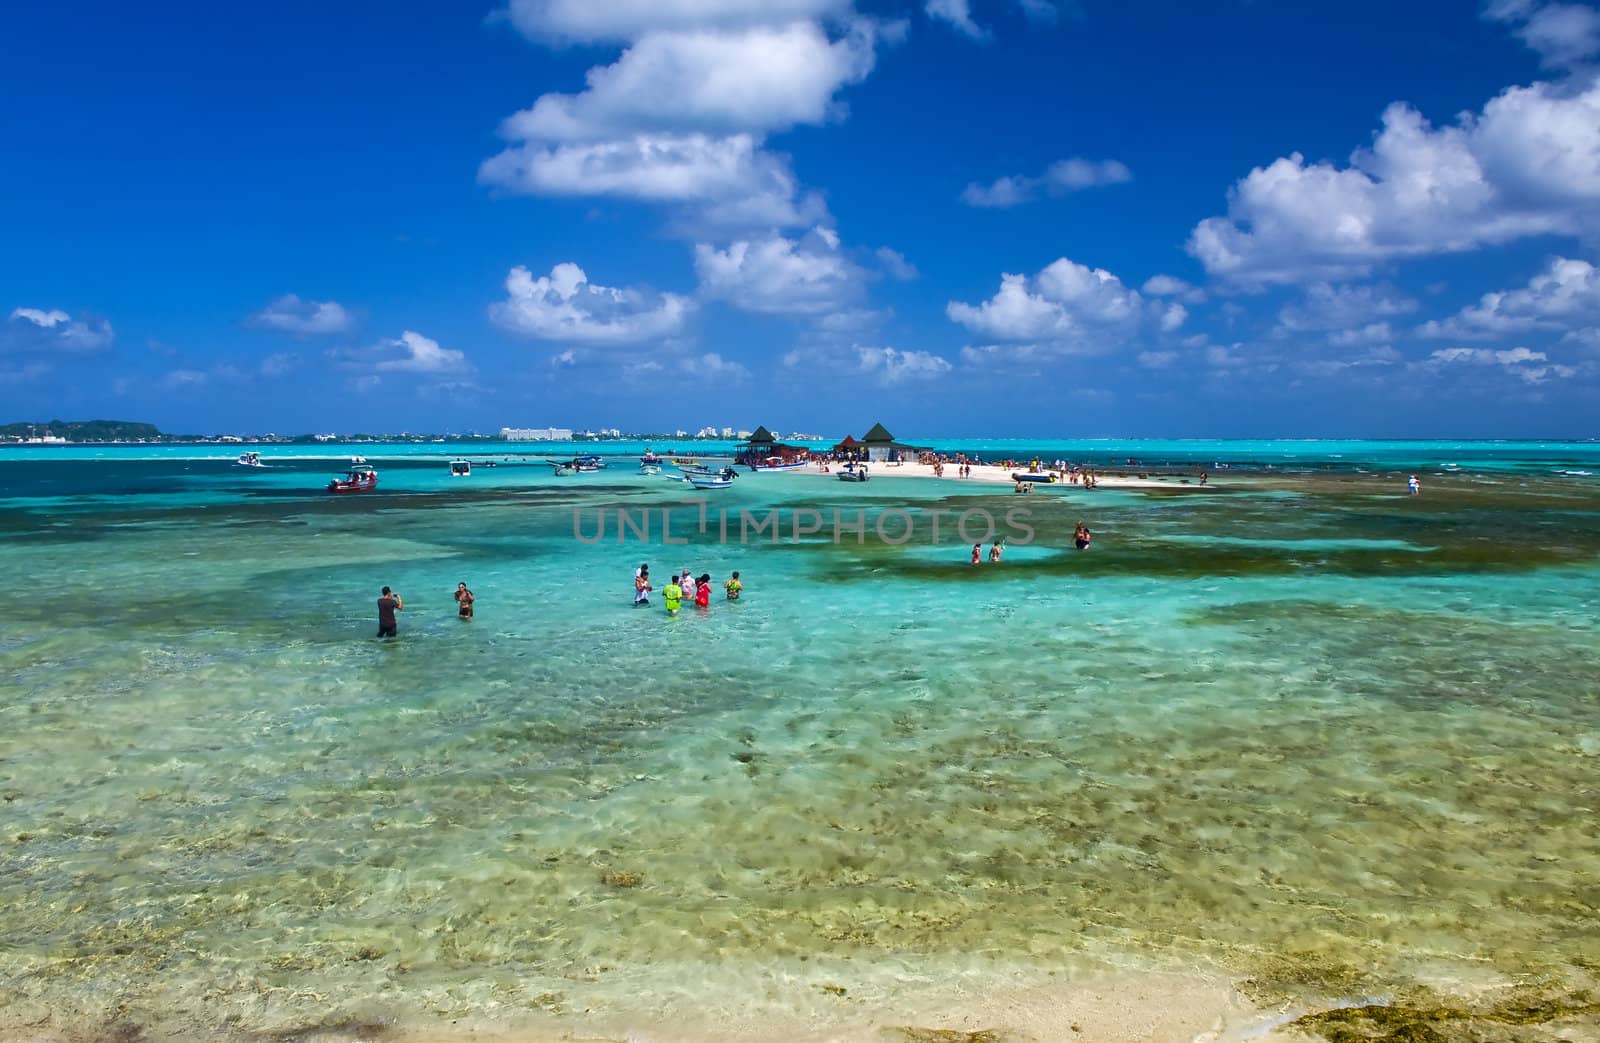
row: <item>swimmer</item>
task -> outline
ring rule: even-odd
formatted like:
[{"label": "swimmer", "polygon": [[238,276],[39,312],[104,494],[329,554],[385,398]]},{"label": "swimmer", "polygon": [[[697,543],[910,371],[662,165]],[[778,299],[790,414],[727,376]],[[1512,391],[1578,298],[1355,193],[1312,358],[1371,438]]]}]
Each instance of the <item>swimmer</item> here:
[{"label": "swimmer", "polygon": [[458,583],[458,588],[454,595],[454,599],[458,604],[458,617],[463,620],[473,619],[475,596],[463,581]]},{"label": "swimmer", "polygon": [[635,584],[635,598],[634,607],[648,606],[648,595],[652,588],[647,565],[641,565],[640,569],[636,571]]},{"label": "swimmer", "polygon": [[1409,494],[1414,496],[1420,494],[1420,483],[1414,474],[1409,477],[1407,482]]},{"label": "swimmer", "polygon": [[974,566],[981,564],[982,556],[981,547],[981,543],[974,543],[972,550],[970,563]]},{"label": "swimmer", "polygon": [[390,586],[383,586],[377,603],[379,619],[377,637],[382,638],[393,638],[397,636],[397,621],[395,613],[404,609],[401,596],[392,592]]},{"label": "swimmer", "polygon": [[671,579],[663,590],[663,594],[667,613],[669,616],[677,614],[681,606],[683,591],[677,582]]},{"label": "swimmer", "polygon": [[1084,522],[1080,520],[1077,524],[1075,529],[1074,538],[1076,548],[1081,551],[1088,549],[1092,539],[1092,534]]},{"label": "swimmer", "polygon": [[740,579],[740,572],[734,571],[730,580],[725,583],[726,597],[728,601],[734,601],[738,600],[743,589],[743,585]]},{"label": "swimmer", "polygon": [[993,543],[989,552],[988,559],[990,563],[1000,563],[1002,556],[1002,547],[998,538]]},{"label": "swimmer", "polygon": [[711,578],[710,574],[704,574],[698,578],[695,590],[695,603],[698,608],[709,609]]}]

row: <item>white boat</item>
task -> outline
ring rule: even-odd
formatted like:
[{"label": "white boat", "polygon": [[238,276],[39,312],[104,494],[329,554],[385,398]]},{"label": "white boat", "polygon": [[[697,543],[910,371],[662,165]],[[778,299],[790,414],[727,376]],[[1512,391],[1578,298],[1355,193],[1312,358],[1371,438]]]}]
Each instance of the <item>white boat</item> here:
[{"label": "white boat", "polygon": [[460,476],[461,477],[470,476],[471,472],[471,466],[470,462],[464,459],[458,459],[449,463],[449,472],[452,477]]},{"label": "white boat", "polygon": [[235,461],[236,465],[248,467],[260,467],[264,466],[260,458],[259,453],[252,451],[241,453]]},{"label": "white boat", "polygon": [[653,476],[661,474],[661,468],[658,464],[652,463],[642,463],[639,469],[639,473],[643,475]]},{"label": "white boat", "polygon": [[737,477],[737,473],[731,468],[725,468],[721,471],[711,474],[687,474],[684,479],[698,489],[708,489],[725,488],[731,485]]}]

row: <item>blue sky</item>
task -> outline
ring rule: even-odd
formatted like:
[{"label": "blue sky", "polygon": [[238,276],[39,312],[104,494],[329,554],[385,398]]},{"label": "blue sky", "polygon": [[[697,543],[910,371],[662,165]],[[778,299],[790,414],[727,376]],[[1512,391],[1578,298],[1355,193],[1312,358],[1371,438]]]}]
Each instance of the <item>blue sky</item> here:
[{"label": "blue sky", "polygon": [[0,419],[124,417],[183,431],[497,430],[501,425],[693,429],[709,424],[857,434],[875,420],[917,436],[1595,436],[1600,407],[1600,12],[1583,4],[1530,0],[1454,3],[1103,2],[1099,0],[561,0],[316,4],[292,2],[220,15],[214,5],[14,4],[0,20]]}]

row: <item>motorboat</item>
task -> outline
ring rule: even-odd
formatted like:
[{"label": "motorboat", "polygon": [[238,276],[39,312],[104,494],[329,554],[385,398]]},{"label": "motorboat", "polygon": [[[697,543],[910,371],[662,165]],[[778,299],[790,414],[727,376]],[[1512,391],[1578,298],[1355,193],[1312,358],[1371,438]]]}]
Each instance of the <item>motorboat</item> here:
[{"label": "motorboat", "polygon": [[1011,475],[1012,480],[1019,483],[1050,484],[1059,481],[1058,476],[1052,473],[1030,472],[1015,473]]},{"label": "motorboat", "polygon": [[464,459],[458,459],[453,461],[449,465],[449,472],[452,477],[463,477],[470,476],[472,466],[470,462]]},{"label": "motorboat", "polygon": [[264,466],[260,458],[259,453],[252,451],[247,451],[239,455],[235,461],[236,465],[257,468]]},{"label": "motorboat", "polygon": [[703,474],[695,473],[686,475],[684,479],[698,489],[708,489],[725,488],[731,485],[737,477],[737,473],[731,468],[725,468],[715,473]]},{"label": "motorboat", "polygon": [[352,493],[369,491],[376,488],[378,481],[376,471],[364,465],[353,465],[344,477],[332,479],[326,488],[331,493]]},{"label": "motorboat", "polygon": [[640,465],[639,474],[652,476],[661,474],[661,467],[656,463],[646,462]]},{"label": "motorboat", "polygon": [[641,465],[658,465],[663,462],[662,458],[653,452],[653,449],[647,448],[644,453],[640,458]]},{"label": "motorboat", "polygon": [[605,464],[599,456],[587,455],[574,458],[571,464],[580,472],[595,472],[604,468]]},{"label": "motorboat", "polygon": [[578,469],[573,461],[547,461],[553,468],[554,474],[558,476],[568,476],[578,473]]},{"label": "motorboat", "polygon": [[840,481],[851,482],[866,482],[868,478],[868,469],[864,464],[858,467],[848,466],[837,472],[837,477]]},{"label": "motorboat", "polygon": [[801,469],[809,465],[810,460],[791,460],[774,456],[749,465],[753,471],[784,471]]}]

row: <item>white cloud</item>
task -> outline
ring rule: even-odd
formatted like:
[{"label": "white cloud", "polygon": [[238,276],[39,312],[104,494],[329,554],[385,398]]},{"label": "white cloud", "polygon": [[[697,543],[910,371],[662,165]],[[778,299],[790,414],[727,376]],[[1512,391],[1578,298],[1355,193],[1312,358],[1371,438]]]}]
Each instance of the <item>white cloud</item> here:
[{"label": "white cloud", "polygon": [[1036,199],[1037,185],[1031,178],[1005,176],[986,186],[970,182],[963,191],[960,199],[968,205],[981,208],[1010,208]]},{"label": "white cloud", "polygon": [[1478,303],[1445,320],[1427,322],[1418,331],[1420,335],[1433,338],[1492,338],[1506,333],[1539,329],[1561,330],[1577,323],[1600,319],[1600,269],[1584,260],[1554,257],[1544,271],[1532,278],[1526,288],[1484,294]]},{"label": "white cloud", "polygon": [[1078,340],[1080,350],[1108,332],[1130,335],[1142,320],[1151,314],[1144,299],[1107,270],[1093,269],[1062,257],[1041,271],[1032,281],[1020,274],[1003,274],[1000,288],[994,297],[976,306],[950,301],[946,310],[950,318],[975,333],[1003,341],[1061,340],[1070,337]]},{"label": "white cloud", "polygon": [[1454,347],[1433,352],[1423,364],[1424,368],[1437,369],[1441,367],[1461,365],[1484,367],[1496,366],[1530,384],[1545,383],[1550,377],[1567,378],[1577,373],[1575,368],[1563,365],[1550,364],[1546,353],[1521,347],[1505,350],[1494,350],[1482,348]]},{"label": "white cloud", "polygon": [[167,372],[159,381],[161,387],[167,390],[182,390],[205,386],[209,381],[209,375],[203,371],[191,369],[178,369]]},{"label": "white cloud", "polygon": [[697,214],[716,224],[790,227],[820,216],[820,200],[803,196],[785,158],[760,150],[756,138],[744,134],[716,137],[703,134],[638,135],[615,140],[547,146],[533,143],[509,149],[486,161],[480,170],[480,181],[515,191],[550,196],[598,196],[697,206]]},{"label": "white cloud", "polygon": [[675,363],[674,368],[695,377],[713,380],[721,384],[744,382],[750,378],[751,374],[748,368],[737,362],[725,359],[719,353],[708,353],[698,356],[693,356]]},{"label": "white cloud", "polygon": [[108,320],[89,318],[75,320],[67,313],[58,309],[41,309],[17,306],[9,315],[13,328],[8,335],[0,335],[0,347],[12,347],[26,351],[57,352],[71,354],[91,354],[109,347],[114,339],[114,330]]},{"label": "white cloud", "polygon": [[1227,217],[1207,218],[1193,229],[1187,248],[1212,273],[1247,285],[1340,277],[1368,272],[1374,265],[1404,258],[1463,251],[1538,234],[1580,234],[1600,229],[1600,82],[1591,80],[1578,84],[1544,82],[1504,90],[1477,115],[1464,113],[1454,125],[1434,129],[1413,109],[1399,102],[1388,106],[1372,149],[1357,149],[1345,168],[1326,162],[1308,164],[1299,152],[1252,171],[1231,192]]},{"label": "white cloud", "polygon": [[679,331],[694,305],[685,297],[668,293],[658,295],[639,290],[614,288],[590,283],[584,271],[574,263],[560,263],[548,275],[535,279],[529,270],[520,266],[512,269],[506,280],[507,299],[490,307],[491,320],[509,330],[547,340],[597,344],[626,344],[669,336]]},{"label": "white cloud", "polygon": [[1041,176],[1034,177],[1018,175],[1002,177],[988,185],[969,184],[962,193],[962,200],[971,206],[986,208],[1008,208],[1035,200],[1043,193],[1055,195],[1091,188],[1127,182],[1133,177],[1130,170],[1121,162],[1114,160],[1089,160],[1075,157],[1053,163]]},{"label": "white cloud", "polygon": [[1418,307],[1418,302],[1386,284],[1341,284],[1317,283],[1308,287],[1301,302],[1284,306],[1279,313],[1279,333],[1297,333],[1341,330],[1365,326],[1376,320],[1388,319],[1414,312]]},{"label": "white cloud", "polygon": [[301,300],[296,294],[286,294],[272,301],[265,309],[249,317],[252,324],[301,336],[323,335],[348,331],[354,324],[353,316],[339,302],[329,301]]},{"label": "white cloud", "polygon": [[1167,350],[1165,351],[1150,351],[1142,352],[1137,356],[1136,361],[1142,368],[1151,369],[1164,369],[1170,367],[1179,357],[1178,352]]},{"label": "white cloud", "polygon": [[513,25],[530,39],[555,41],[618,42],[630,40],[653,31],[694,29],[708,27],[729,29],[843,15],[850,10],[853,0],[608,0],[598,3],[593,0],[511,0],[505,13]]},{"label": "white cloud", "polygon": [[890,384],[913,381],[934,379],[950,371],[952,367],[948,360],[930,353],[916,350],[898,350],[891,347],[864,347],[858,349],[861,372],[878,375],[884,383]]},{"label": "white cloud", "polygon": [[400,347],[406,352],[402,357],[384,359],[376,362],[372,368],[386,372],[406,372],[430,374],[460,372],[470,368],[462,351],[442,348],[438,342],[413,331],[403,331],[399,338],[383,342],[388,347]]},{"label": "white cloud", "polygon": [[1164,332],[1173,332],[1180,328],[1188,317],[1188,310],[1180,303],[1171,301],[1161,313],[1160,326]]},{"label": "white cloud", "polygon": [[902,281],[908,281],[916,279],[919,273],[916,267],[908,261],[900,252],[888,247],[881,247],[874,253],[885,270],[892,278]]},{"label": "white cloud", "polygon": [[1492,0],[1485,9],[1485,18],[1515,25],[1514,32],[1526,45],[1539,54],[1545,65],[1559,68],[1578,64],[1600,52],[1600,13],[1588,6],[1569,3],[1541,3],[1534,0]]},{"label": "white cloud", "polygon": [[509,147],[480,165],[479,181],[508,191],[538,195],[608,197],[674,206],[676,228],[691,236],[710,228],[769,229],[801,226],[824,219],[827,211],[819,195],[802,191],[786,157],[764,150],[765,135],[799,125],[820,125],[840,115],[834,95],[871,74],[878,39],[892,36],[895,27],[848,15],[849,3],[785,0],[765,4],[710,0],[668,0],[657,8],[632,1],[586,5],[531,1],[511,5],[510,18],[534,38],[619,40],[629,44],[613,63],[589,69],[586,90],[576,94],[547,93],[502,125]]},{"label": "white cloud", "polygon": [[1205,293],[1186,281],[1164,274],[1157,274],[1146,280],[1140,290],[1148,297],[1175,297],[1189,304],[1198,304],[1206,299]]},{"label": "white cloud", "polygon": [[927,0],[925,10],[929,17],[938,21],[944,21],[961,33],[975,40],[987,40],[990,36],[989,32],[975,23],[971,16],[968,0]]},{"label": "white cloud", "polygon": [[1353,328],[1331,332],[1328,336],[1328,343],[1335,347],[1353,347],[1369,345],[1385,345],[1391,342],[1394,336],[1392,328],[1388,322],[1376,322]]},{"label": "white cloud", "polygon": [[796,241],[777,235],[754,241],[738,240],[722,251],[704,243],[695,245],[695,264],[704,296],[725,300],[746,311],[774,314],[816,314],[837,310],[859,294],[863,274],[839,252],[837,236],[828,229],[818,229]]},{"label": "white cloud", "polygon": [[70,320],[68,313],[53,309],[49,311],[31,308],[17,307],[11,313],[11,319],[28,321],[42,328],[51,329]]},{"label": "white cloud", "polygon": [[641,38],[612,65],[593,68],[587,73],[588,89],[579,95],[547,94],[505,122],[501,133],[510,140],[591,141],[638,133],[761,133],[823,123],[829,118],[834,94],[845,85],[862,81],[873,69],[875,37],[871,24],[857,19],[843,36],[832,40],[818,24],[802,21],[779,27],[757,26],[734,31],[708,30],[654,33]]},{"label": "white cloud", "polygon": [[857,378],[880,385],[887,385],[933,381],[952,370],[951,363],[943,357],[921,350],[904,350],[886,346],[858,345],[847,346],[817,346],[792,350],[783,357],[785,368],[826,371],[833,378]]}]

